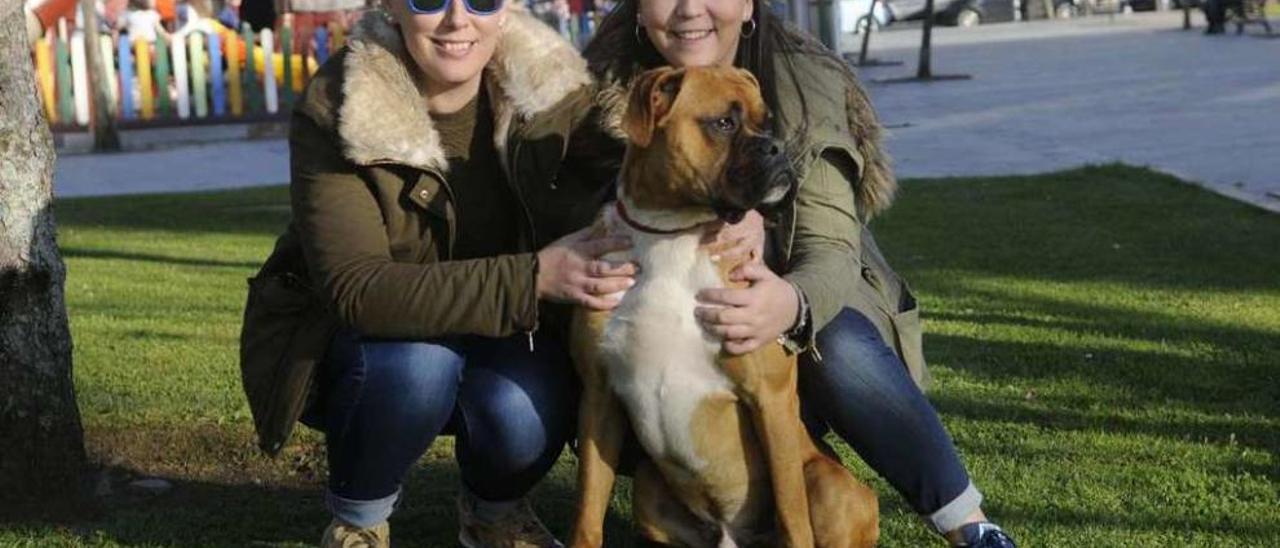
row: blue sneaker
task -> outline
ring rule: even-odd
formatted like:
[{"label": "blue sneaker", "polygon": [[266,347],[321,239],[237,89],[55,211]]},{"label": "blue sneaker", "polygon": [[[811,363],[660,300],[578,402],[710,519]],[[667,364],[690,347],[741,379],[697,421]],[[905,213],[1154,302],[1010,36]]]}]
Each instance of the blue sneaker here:
[{"label": "blue sneaker", "polygon": [[998,526],[989,522],[967,524],[960,529],[966,544],[957,545],[969,548],[1016,548],[1016,544],[1011,537]]}]

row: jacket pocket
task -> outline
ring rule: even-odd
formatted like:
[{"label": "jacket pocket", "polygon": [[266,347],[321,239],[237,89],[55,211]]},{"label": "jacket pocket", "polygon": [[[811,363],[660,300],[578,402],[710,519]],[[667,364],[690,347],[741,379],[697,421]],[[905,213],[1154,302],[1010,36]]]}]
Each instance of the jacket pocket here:
[{"label": "jacket pocket", "polygon": [[249,280],[249,289],[241,335],[241,375],[262,449],[273,456],[280,451],[313,391],[314,371],[337,325],[320,301],[297,276],[290,273],[262,274]]},{"label": "jacket pocket", "polygon": [[923,352],[923,329],[919,305],[907,282],[890,267],[872,239],[864,237],[862,277],[866,288],[861,298],[866,302],[871,302],[889,318],[897,351],[914,382],[924,391],[932,383]]},{"label": "jacket pocket", "polygon": [[904,280],[899,279],[900,287],[900,296],[897,310],[892,316],[892,321],[899,354],[907,368],[910,375],[917,385],[924,391],[931,383],[931,378],[926,365],[923,352],[923,329],[919,305],[909,287]]}]

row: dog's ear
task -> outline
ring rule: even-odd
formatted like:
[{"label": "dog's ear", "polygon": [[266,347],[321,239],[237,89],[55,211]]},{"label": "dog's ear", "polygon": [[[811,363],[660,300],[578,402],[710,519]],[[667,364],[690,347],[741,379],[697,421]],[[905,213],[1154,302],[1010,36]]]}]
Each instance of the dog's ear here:
[{"label": "dog's ear", "polygon": [[760,85],[758,80],[753,73],[746,69],[739,68],[735,68],[736,73],[741,77],[748,81],[751,85],[758,89]]},{"label": "dog's ear", "polygon": [[654,131],[669,111],[682,84],[685,70],[668,67],[663,67],[644,72],[635,79],[631,87],[628,107],[623,119],[622,127],[631,142],[640,147],[645,147],[650,144]]}]

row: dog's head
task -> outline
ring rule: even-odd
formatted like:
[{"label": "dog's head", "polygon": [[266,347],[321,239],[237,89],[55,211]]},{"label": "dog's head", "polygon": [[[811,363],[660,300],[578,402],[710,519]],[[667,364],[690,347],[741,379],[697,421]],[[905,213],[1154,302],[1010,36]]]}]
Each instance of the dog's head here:
[{"label": "dog's head", "polygon": [[699,68],[677,69],[667,67],[648,71],[637,77],[631,89],[628,107],[622,123],[630,141],[623,169],[624,192],[641,207],[666,208],[709,207],[728,222],[735,222],[749,210],[779,202],[789,193],[794,179],[782,144],[767,132],[768,113],[756,79],[746,70],[731,68]]}]

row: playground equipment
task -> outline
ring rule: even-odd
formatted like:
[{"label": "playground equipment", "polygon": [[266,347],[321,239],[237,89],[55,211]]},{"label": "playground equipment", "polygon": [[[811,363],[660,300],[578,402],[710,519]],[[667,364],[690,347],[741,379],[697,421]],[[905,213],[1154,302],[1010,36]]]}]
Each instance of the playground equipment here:
[{"label": "playground equipment", "polygon": [[29,42],[35,42],[48,31],[54,29],[61,19],[75,19],[75,11],[79,0],[27,0],[24,4],[24,12]]},{"label": "playground equipment", "polygon": [[[286,113],[309,78],[345,41],[344,29],[319,27],[314,34],[314,42],[294,53],[293,29],[285,25],[277,37],[269,28],[255,34],[247,24],[237,31],[210,21],[203,28],[153,41],[129,41],[127,34],[118,38],[102,35],[100,46],[110,86],[109,99],[115,101],[120,119],[135,125],[173,123],[193,119],[228,120],[271,117]],[[83,35],[78,30],[67,33],[65,19],[42,32],[31,45],[41,102],[50,121],[60,130],[88,126],[91,112],[90,89]],[[30,11],[37,16],[59,7],[49,0],[35,6],[46,11]]]}]

